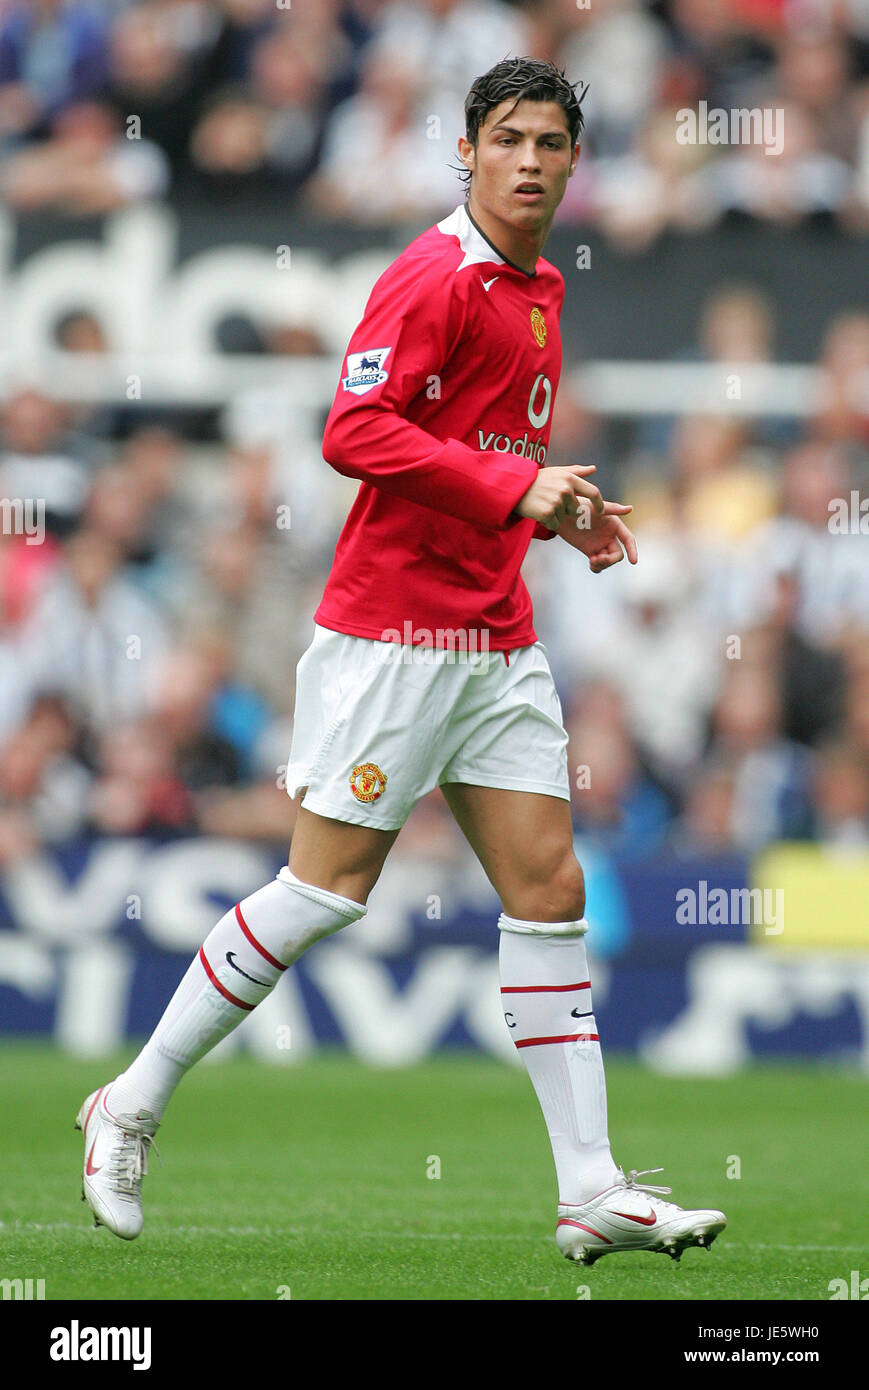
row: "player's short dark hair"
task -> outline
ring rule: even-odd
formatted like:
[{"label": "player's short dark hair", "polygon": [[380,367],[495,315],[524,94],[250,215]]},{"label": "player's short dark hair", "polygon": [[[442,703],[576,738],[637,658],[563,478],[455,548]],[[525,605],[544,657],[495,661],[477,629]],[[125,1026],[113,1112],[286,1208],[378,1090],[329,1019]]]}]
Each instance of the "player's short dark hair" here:
[{"label": "player's short dark hair", "polygon": [[[506,100],[513,99],[515,106],[521,99],[556,102],[564,110],[573,151],[584,126],[581,102],[587,87],[579,98],[564,72],[550,61],[524,57],[503,59],[474,81],[465,100],[466,138],[476,147],[479,130],[492,110]],[[467,170],[459,176],[470,182],[471,172]]]}]

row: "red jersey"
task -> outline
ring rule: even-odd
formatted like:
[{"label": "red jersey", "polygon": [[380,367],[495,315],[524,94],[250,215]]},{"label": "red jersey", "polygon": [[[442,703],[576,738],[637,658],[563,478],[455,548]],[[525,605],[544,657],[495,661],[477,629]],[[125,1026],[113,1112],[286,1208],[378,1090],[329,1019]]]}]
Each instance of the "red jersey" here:
[{"label": "red jersey", "polygon": [[340,473],[363,481],[336,548],[334,563],[315,622],[350,635],[428,645],[508,650],[535,642],[531,601],[519,571],[532,537],[548,538],[552,532],[513,511],[545,461],[561,364],[559,317],[564,294],[563,275],[542,257],[532,274],[508,261],[490,244],[463,206],[414,240],[376,282],[350,344],[324,434],[323,457]]}]

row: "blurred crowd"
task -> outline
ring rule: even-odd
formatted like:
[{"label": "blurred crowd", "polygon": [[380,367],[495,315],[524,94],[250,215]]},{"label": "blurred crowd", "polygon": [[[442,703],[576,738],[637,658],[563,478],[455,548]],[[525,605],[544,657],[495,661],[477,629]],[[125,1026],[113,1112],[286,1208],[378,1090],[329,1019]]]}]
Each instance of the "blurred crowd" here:
[{"label": "blurred crowd", "polygon": [[[820,384],[813,410],[800,421],[705,413],[639,422],[615,450],[604,424],[578,398],[558,398],[549,463],[595,462],[606,493],[633,503],[632,525],[640,538],[640,564],[618,566],[604,584],[575,565],[566,545],[538,563],[538,630],[545,639],[567,710],[577,824],[611,848],[645,854],[665,844],[688,853],[753,851],[777,839],[809,839],[843,847],[869,845],[869,396],[869,313],[854,311],[830,319],[817,365]],[[733,284],[712,291],[701,312],[695,356],[706,363],[742,363],[746,379],[772,360],[776,326],[773,305],[756,288]]]},{"label": "blurred crowd", "polygon": [[[627,248],[646,244],[665,228],[701,229],[723,218],[749,218],[788,226],[809,219],[835,220],[846,229],[864,229],[869,221],[869,7],[857,0],[527,0],[93,0],[0,0],[0,196],[22,215],[49,208],[77,215],[102,213],[141,199],[275,193],[325,217],[383,224],[446,214],[462,199],[455,140],[463,128],[463,100],[472,81],[505,55],[551,57],[577,82],[589,85],[583,155],[557,219],[590,224]],[[679,112],[756,112],[774,138],[743,140],[728,127],[726,144],[707,127],[688,139]]]},{"label": "blurred crowd", "polygon": [[[560,540],[533,543],[526,568],[541,638],[547,645],[569,729],[572,797],[577,830],[606,849],[632,854],[748,852],[785,837],[847,847],[869,845],[869,408],[857,388],[869,370],[869,313],[848,312],[830,320],[818,364],[822,385],[814,412],[801,421],[703,413],[633,421],[627,439],[564,382],[555,410],[549,462],[596,462],[604,492],[632,502],[642,562],[592,577],[583,558]],[[0,409],[0,497],[44,499],[43,540],[6,524],[0,537],[0,861],[80,834],[226,834],[285,842],[294,814],[282,784],[292,725],[295,663],[311,638],[312,617],[355,486],[322,463],[319,412],[270,419],[266,392],[248,387],[228,402],[211,440],[186,436],[181,418],[65,403],[30,385],[10,391]],[[695,357],[764,367],[776,335],[773,308],[758,290],[734,284],[714,291],[699,317]],[[451,844],[444,807],[436,796],[422,806],[412,836],[427,854]]]},{"label": "blurred crowd", "polygon": [[[464,197],[449,163],[469,82],[507,52],[554,55],[570,75],[590,81],[588,144],[560,216],[596,224],[625,245],[642,245],[669,224],[684,230],[733,213],[790,224],[821,213],[858,232],[869,208],[869,9],[848,0],[686,0],[642,6],[627,0],[550,0],[508,5],[499,0],[292,0],[146,0],[142,3],[0,3],[0,197],[17,212],[99,213],[187,189],[227,207],[246,189],[283,188],[325,216],[380,222],[447,211]],[[33,380],[8,387],[0,404],[0,499],[43,499],[39,538],[26,534],[7,508],[0,531],[0,862],[81,835],[236,835],[285,844],[295,814],[282,786],[292,727],[294,673],[355,487],[322,463],[322,413],[287,407],[278,387],[239,390],[208,429],[190,429],[184,412],[74,403]],[[710,413],[609,422],[570,383],[568,362],[554,415],[549,463],[595,462],[604,491],[633,503],[642,563],[593,578],[581,556],[560,541],[533,544],[526,573],[570,730],[571,799],[578,832],[606,849],[629,854],[740,854],[787,837],[847,848],[869,844],[869,313],[859,307],[830,319],[817,362],[822,386],[810,414],[798,419]],[[756,286],[722,284],[704,304],[686,358],[760,372],[777,358],[775,307]],[[677,143],[674,113],[701,100],[724,107],[775,102],[787,109],[782,153]],[[307,318],[264,325],[261,353],[328,356],[317,302]],[[403,839],[428,854],[456,852],[443,803],[435,796],[421,805]],[[109,351],[101,323],[82,310],[58,325],[58,343],[73,354]]]}]

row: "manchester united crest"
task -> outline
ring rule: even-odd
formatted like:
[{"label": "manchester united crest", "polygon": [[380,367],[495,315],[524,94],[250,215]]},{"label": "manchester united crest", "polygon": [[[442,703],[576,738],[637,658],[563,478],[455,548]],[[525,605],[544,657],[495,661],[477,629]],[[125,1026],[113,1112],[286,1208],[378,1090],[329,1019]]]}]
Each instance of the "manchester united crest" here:
[{"label": "manchester united crest", "polygon": [[536,305],[531,311],[530,316],[531,325],[538,347],[543,348],[547,340],[547,330],[544,318],[542,312]]},{"label": "manchester united crest", "polygon": [[377,800],[382,794],[385,789],[387,778],[383,771],[375,764],[370,762],[355,766],[349,778],[351,790],[359,802],[369,803]]}]

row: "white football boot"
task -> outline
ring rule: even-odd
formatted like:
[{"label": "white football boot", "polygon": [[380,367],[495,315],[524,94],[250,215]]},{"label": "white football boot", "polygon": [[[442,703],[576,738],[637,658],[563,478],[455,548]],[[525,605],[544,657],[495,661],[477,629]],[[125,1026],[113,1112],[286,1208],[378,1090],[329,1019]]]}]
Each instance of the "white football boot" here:
[{"label": "white football boot", "polygon": [[653,1194],[669,1194],[672,1188],[653,1186],[637,1181],[646,1174],[663,1170],[631,1171],[628,1176],[619,1167],[615,1184],[580,1206],[559,1205],[555,1240],[564,1257],[591,1266],[601,1255],[621,1251],[645,1250],[666,1253],[678,1261],[684,1248],[695,1245],[707,1248],[726,1225],[724,1213],[713,1209],[685,1210]]},{"label": "white football boot", "polygon": [[85,1143],[85,1155],[81,1199],[88,1202],[95,1219],[95,1226],[104,1225],[124,1240],[136,1239],[142,1229],[141,1182],[147,1172],[148,1152],[159,1123],[149,1111],[114,1116],[106,1107],[106,1096],[110,1087],[104,1086],[84,1100],[75,1122],[75,1128],[83,1132]]}]

